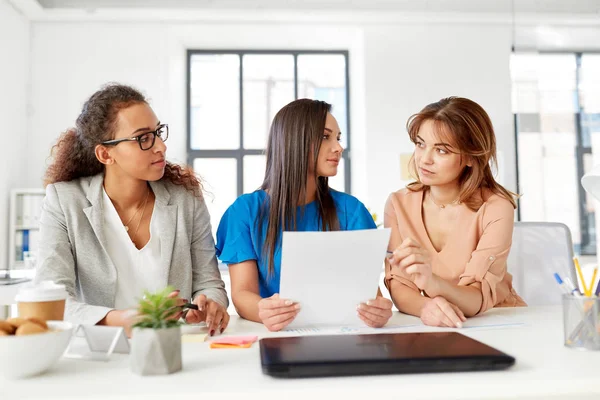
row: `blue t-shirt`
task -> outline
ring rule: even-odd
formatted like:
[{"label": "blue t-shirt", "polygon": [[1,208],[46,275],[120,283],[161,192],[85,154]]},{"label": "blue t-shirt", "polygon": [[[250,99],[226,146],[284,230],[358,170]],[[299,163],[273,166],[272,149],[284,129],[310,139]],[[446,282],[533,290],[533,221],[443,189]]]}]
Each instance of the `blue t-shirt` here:
[{"label": "blue t-shirt", "polygon": [[[262,232],[259,232],[258,224],[260,209],[267,195],[265,191],[260,190],[240,196],[227,210],[220,221],[217,234],[216,254],[220,261],[226,264],[234,264],[249,260],[256,260],[258,266],[260,295],[265,298],[279,292],[280,282],[281,250],[281,242],[280,237],[274,255],[274,273],[269,278],[268,271],[268,255],[263,250],[267,229],[267,221],[264,222]],[[340,192],[330,190],[336,209],[341,230],[375,229],[376,227],[371,215],[364,205],[353,196]],[[304,206],[304,215],[300,214],[302,207],[298,207],[297,214],[297,231],[321,231],[321,226],[316,202],[312,202]]]}]

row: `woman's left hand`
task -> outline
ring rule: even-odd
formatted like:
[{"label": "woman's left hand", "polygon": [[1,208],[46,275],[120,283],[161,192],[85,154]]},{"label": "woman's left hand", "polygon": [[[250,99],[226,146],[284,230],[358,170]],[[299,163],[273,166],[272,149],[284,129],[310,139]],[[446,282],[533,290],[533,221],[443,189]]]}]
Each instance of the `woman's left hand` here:
[{"label": "woman's left hand", "polygon": [[218,303],[210,299],[207,299],[205,295],[201,294],[193,302],[198,306],[198,310],[191,309],[187,312],[186,319],[186,323],[197,323],[205,321],[208,328],[209,335],[213,336],[218,333],[222,333],[226,328],[229,322],[230,317],[225,308]]},{"label": "woman's left hand", "polygon": [[359,318],[363,321],[370,327],[379,328],[384,326],[392,316],[392,301],[383,297],[378,297],[376,298],[360,304],[357,309]]},{"label": "woman's left hand", "polygon": [[396,274],[406,278],[413,282],[419,289],[427,291],[432,283],[434,276],[432,272],[430,253],[414,240],[407,238],[402,243],[393,253],[389,258],[392,274]]}]

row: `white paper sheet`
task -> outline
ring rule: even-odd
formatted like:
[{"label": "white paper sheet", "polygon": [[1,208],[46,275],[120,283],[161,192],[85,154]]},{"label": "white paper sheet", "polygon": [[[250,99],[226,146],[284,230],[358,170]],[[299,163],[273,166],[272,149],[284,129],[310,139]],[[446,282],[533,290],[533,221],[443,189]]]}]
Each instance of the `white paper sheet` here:
[{"label": "white paper sheet", "polygon": [[302,308],[297,317],[286,329],[321,326],[355,326],[364,324],[357,315],[357,304],[375,298],[379,284],[378,280],[382,270],[390,235],[390,229],[373,229],[369,230],[322,232],[283,232],[280,286],[280,297],[299,302]]},{"label": "white paper sheet", "polygon": [[464,324],[462,329],[492,329],[510,327],[517,326],[521,326],[525,324],[523,320],[519,318],[512,318],[507,316],[494,314],[488,314],[484,313],[484,314],[474,317],[468,318]]},{"label": "white paper sheet", "polygon": [[285,334],[304,336],[313,335],[331,335],[354,334],[371,334],[394,333],[402,332],[408,329],[414,329],[420,327],[421,325],[413,323],[414,324],[389,324],[381,328],[373,328],[366,326],[363,322],[363,326],[356,325],[350,326],[328,327],[313,327],[290,329],[287,326],[282,332]]}]

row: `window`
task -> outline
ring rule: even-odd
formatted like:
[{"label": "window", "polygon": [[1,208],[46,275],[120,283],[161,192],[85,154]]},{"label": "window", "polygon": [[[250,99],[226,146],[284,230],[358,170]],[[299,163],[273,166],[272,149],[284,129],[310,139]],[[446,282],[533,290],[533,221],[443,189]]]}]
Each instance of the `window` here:
[{"label": "window", "polygon": [[515,122],[518,168],[517,181],[518,191],[523,195],[519,201],[519,218],[525,221],[561,221],[570,227],[576,249],[581,254],[596,254],[596,219],[593,199],[582,189],[580,178],[593,167],[592,154],[600,155],[600,55],[579,53],[558,54],[518,53],[511,56],[512,102]]},{"label": "window", "polygon": [[208,206],[214,231],[225,210],[239,195],[257,190],[263,181],[266,159],[264,154],[269,127],[274,116],[283,106],[298,98],[311,98],[325,101],[333,105],[332,113],[336,118],[342,132],[342,145],[345,149],[336,177],[330,178],[330,186],[337,190],[350,192],[349,120],[348,55],[347,51],[209,51],[189,50],[188,57],[188,163],[204,179]]}]

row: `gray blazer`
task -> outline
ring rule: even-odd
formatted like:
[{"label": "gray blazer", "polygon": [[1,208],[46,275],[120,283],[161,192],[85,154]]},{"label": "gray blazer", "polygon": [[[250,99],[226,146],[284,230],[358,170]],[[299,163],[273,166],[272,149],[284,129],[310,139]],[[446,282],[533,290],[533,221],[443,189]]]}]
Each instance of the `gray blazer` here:
[{"label": "gray blazer", "polygon": [[[66,303],[65,319],[74,323],[96,324],[113,308],[116,290],[117,272],[107,252],[103,228],[103,214],[102,191],[104,174],[47,185],[40,224],[40,241],[35,281],[49,280],[65,285],[69,296]],[[154,219],[159,226],[163,272],[161,285],[171,285],[180,291],[180,297],[188,298],[203,294],[224,306],[228,307],[228,300],[218,268],[209,215],[204,200],[194,196],[183,187],[161,180],[150,184],[156,198]]]}]

